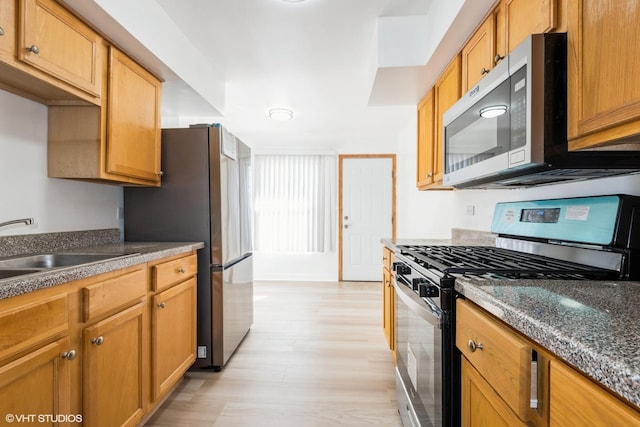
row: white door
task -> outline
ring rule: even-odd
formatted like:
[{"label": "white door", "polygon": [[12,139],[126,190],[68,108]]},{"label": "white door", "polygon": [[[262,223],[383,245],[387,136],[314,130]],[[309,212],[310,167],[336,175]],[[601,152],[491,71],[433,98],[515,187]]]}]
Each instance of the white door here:
[{"label": "white door", "polygon": [[389,157],[367,157],[363,158],[342,158],[342,209],[340,221],[342,229],[342,280],[349,281],[380,281],[382,265],[382,248],[380,238],[391,238],[393,230],[392,218],[393,206],[393,159]]}]

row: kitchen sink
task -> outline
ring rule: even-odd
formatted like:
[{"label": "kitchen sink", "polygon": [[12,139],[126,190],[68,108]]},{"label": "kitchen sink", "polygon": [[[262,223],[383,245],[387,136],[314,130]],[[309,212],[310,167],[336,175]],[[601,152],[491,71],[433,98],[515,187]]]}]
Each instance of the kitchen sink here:
[{"label": "kitchen sink", "polygon": [[41,269],[4,269],[0,268],[0,280],[17,276],[33,273],[38,272],[43,270]]},{"label": "kitchen sink", "polygon": [[46,253],[42,254],[26,255],[0,259],[0,280],[3,279],[37,272],[45,270],[75,266],[114,259],[135,254],[111,253]]},{"label": "kitchen sink", "polygon": [[9,259],[0,260],[0,269],[5,268],[46,268],[44,269],[78,265],[83,264],[106,260],[124,255],[118,254],[74,253],[51,253],[47,254],[41,254],[17,257]]}]

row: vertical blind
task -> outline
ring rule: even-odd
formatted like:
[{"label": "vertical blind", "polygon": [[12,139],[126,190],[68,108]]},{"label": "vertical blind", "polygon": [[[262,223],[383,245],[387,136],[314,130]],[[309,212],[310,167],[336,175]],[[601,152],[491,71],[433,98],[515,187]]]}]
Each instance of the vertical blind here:
[{"label": "vertical blind", "polygon": [[336,177],[335,156],[321,155],[276,155],[256,154],[254,160],[254,173],[255,181],[254,192],[255,232],[254,242],[256,251],[297,253],[328,252],[335,249],[336,220],[335,204],[336,198]]}]

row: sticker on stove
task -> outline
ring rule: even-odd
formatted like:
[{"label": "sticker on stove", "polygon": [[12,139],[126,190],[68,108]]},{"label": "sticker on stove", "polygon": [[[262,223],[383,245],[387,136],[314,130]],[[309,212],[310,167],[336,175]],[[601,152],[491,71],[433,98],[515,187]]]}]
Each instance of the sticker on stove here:
[{"label": "sticker on stove", "polygon": [[571,206],[567,207],[565,214],[565,219],[569,220],[586,221],[589,215],[590,206],[586,205],[584,206]]},{"label": "sticker on stove", "polygon": [[418,388],[417,381],[418,377],[417,372],[417,360],[414,352],[412,349],[410,344],[408,342],[407,347],[407,368],[408,374],[415,390]]},{"label": "sticker on stove", "polygon": [[516,210],[514,209],[507,209],[504,211],[503,218],[503,223],[510,224],[511,224],[515,223],[516,217]]}]

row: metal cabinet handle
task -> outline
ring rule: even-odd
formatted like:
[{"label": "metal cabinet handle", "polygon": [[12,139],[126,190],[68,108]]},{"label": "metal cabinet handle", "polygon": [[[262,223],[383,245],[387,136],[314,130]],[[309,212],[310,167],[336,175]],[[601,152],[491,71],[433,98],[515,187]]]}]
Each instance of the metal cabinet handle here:
[{"label": "metal cabinet handle", "polygon": [[489,73],[490,70],[487,69],[483,67],[481,70],[481,75],[485,75],[485,74]]},{"label": "metal cabinet handle", "polygon": [[185,269],[181,267],[180,266],[177,270],[177,272],[183,274],[185,273]]},{"label": "metal cabinet handle", "polygon": [[32,46],[25,48],[28,49],[26,50],[35,54],[39,54],[40,51],[37,45],[31,45]]},{"label": "metal cabinet handle", "polygon": [[157,306],[162,309],[166,307],[166,306],[165,302],[162,302],[157,305]]},{"label": "metal cabinet handle", "polygon": [[96,345],[102,345],[104,341],[104,338],[102,336],[98,336],[98,337],[92,339],[91,342]]},{"label": "metal cabinet handle", "polygon": [[1,27],[0,28],[0,36],[3,36],[5,33],[4,29]]},{"label": "metal cabinet handle", "polygon": [[69,350],[71,351],[61,353],[61,357],[64,359],[69,360],[74,360],[77,354],[75,350]]},{"label": "metal cabinet handle", "polygon": [[468,342],[468,347],[471,352],[475,352],[477,350],[483,350],[483,344],[479,342],[477,343],[473,340],[470,339]]},{"label": "metal cabinet handle", "polygon": [[506,57],[499,54],[495,54],[497,55],[494,57],[494,61],[497,65],[497,63],[505,58]]}]

